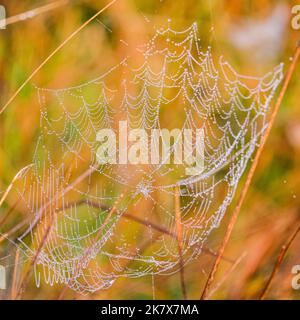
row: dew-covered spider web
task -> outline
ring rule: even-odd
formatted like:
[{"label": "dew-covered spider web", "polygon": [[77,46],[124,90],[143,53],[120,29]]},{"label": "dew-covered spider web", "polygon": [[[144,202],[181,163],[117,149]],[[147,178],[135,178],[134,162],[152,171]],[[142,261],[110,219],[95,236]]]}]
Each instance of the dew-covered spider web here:
[{"label": "dew-covered spider web", "polygon": [[[174,203],[176,189],[180,194],[180,219],[182,238],[182,256],[185,264],[201,255],[204,243],[214,228],[218,227],[235,194],[240,179],[260,142],[261,136],[267,127],[271,101],[282,78],[282,64],[263,77],[252,77],[240,75],[222,58],[218,59],[213,56],[211,48],[202,48],[198,36],[197,24],[193,24],[185,30],[159,29],[147,44],[137,49],[141,59],[126,58],[96,79],[75,87],[60,89],[37,88],[40,105],[40,120],[41,132],[36,148],[32,165],[18,182],[15,188],[28,209],[31,219],[27,229],[19,241],[29,257],[38,256],[35,266],[35,278],[38,286],[41,280],[51,284],[62,283],[81,293],[87,293],[110,287],[120,277],[134,278],[156,274],[169,274],[179,270],[178,231]],[[127,121],[129,129],[142,129],[149,130],[166,128],[193,129],[201,128],[204,133],[204,169],[196,175],[186,175],[184,164],[172,164],[162,161],[156,164],[98,164],[96,154],[99,143],[96,138],[100,129],[111,129],[117,132],[119,121]],[[166,154],[172,157],[175,141]],[[196,147],[195,143],[191,148],[192,153]]]}]

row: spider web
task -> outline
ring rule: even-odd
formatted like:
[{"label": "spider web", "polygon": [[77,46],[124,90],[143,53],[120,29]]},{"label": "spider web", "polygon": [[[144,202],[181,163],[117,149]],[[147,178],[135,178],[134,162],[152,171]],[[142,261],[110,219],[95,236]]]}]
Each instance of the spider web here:
[{"label": "spider web", "polygon": [[[16,190],[26,205],[32,218],[28,227],[19,240],[30,258],[38,253],[35,269],[36,284],[40,285],[41,277],[49,284],[62,283],[81,293],[87,293],[110,287],[120,277],[134,278],[156,274],[169,274],[179,270],[179,258],[174,202],[175,188],[179,187],[181,223],[183,243],[182,252],[184,264],[201,255],[205,241],[214,228],[218,227],[235,194],[240,179],[260,142],[260,138],[267,127],[270,103],[282,78],[282,64],[263,77],[251,77],[240,75],[222,58],[214,60],[211,48],[203,49],[198,38],[197,24],[195,23],[185,30],[175,31],[169,27],[157,30],[153,38],[145,45],[137,49],[143,61],[139,67],[133,67],[130,56],[98,78],[78,86],[61,89],[37,88],[40,105],[40,118],[41,134],[38,140],[32,166],[18,182]],[[96,136],[100,129],[116,129],[119,120],[126,120],[130,129],[143,129],[147,130],[178,127],[182,129],[193,129],[202,128],[204,133],[204,171],[192,176],[185,176],[185,165],[171,165],[164,162],[146,165],[114,164],[98,165],[96,157],[97,146]],[[170,147],[167,156],[171,156],[174,149]]]}]

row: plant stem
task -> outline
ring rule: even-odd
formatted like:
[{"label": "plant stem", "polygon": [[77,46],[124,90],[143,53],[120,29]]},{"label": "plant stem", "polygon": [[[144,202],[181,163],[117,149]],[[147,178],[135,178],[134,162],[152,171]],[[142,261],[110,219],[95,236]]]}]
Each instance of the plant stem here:
[{"label": "plant stem", "polygon": [[281,250],[278,256],[272,272],[265,286],[260,295],[259,299],[263,300],[268,292],[268,291],[275,276],[278,272],[280,267],[287,252],[290,247],[298,234],[300,230],[300,224],[291,237],[281,248]]},{"label": "plant stem", "polygon": [[182,293],[184,300],[188,299],[187,298],[187,293],[185,283],[184,269],[183,250],[183,239],[182,224],[181,220],[180,203],[180,193],[179,188],[177,185],[175,188],[175,211],[176,231],[176,235],[178,246],[179,259],[180,277]]},{"label": "plant stem", "polygon": [[3,107],[0,111],[0,115],[5,111],[7,107],[11,104],[22,90],[33,78],[52,58],[59,51],[72,39],[83,29],[90,23],[94,20],[102,13],[116,2],[118,0],[113,0],[110,2],[100,10],[93,16],[84,23],[70,35],[45,59],[32,73],[23,83],[11,97]]},{"label": "plant stem", "polygon": [[267,128],[262,137],[260,145],[258,149],[255,157],[248,174],[236,207],[235,208],[230,220],[223,240],[216,259],[210,273],[204,288],[201,298],[202,301],[207,297],[211,286],[225,250],[231,236],[234,227],[240,212],[242,205],[247,194],[248,190],[253,178],[259,160],[274,123],[280,106],[282,102],[295,69],[300,55],[300,42],[299,42],[296,49],[293,59],[285,78],[284,83],[277,100],[274,109],[271,114],[269,124]]}]

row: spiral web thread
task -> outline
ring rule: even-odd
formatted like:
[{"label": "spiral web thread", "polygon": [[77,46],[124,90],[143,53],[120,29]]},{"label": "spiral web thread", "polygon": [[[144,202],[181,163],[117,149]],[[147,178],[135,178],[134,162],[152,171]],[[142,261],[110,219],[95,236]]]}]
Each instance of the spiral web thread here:
[{"label": "spiral web thread", "polygon": [[[130,68],[130,58],[125,59],[102,76],[79,86],[62,89],[51,89],[37,88],[41,108],[40,117],[41,131],[31,168],[18,183],[16,190],[26,205],[32,217],[31,223],[19,240],[30,258],[40,250],[35,269],[36,284],[40,284],[41,278],[49,284],[62,283],[83,294],[110,287],[118,277],[134,278],[156,274],[168,274],[178,271],[179,263],[174,206],[175,187],[180,189],[180,209],[182,233],[182,252],[184,264],[200,256],[203,245],[212,230],[218,227],[235,194],[238,183],[259,143],[262,135],[267,126],[270,103],[282,78],[282,65],[277,66],[273,71],[260,78],[240,75],[222,58],[214,61],[211,49],[203,50],[200,45],[196,22],[187,29],[179,32],[170,28],[158,29],[152,39],[144,46],[138,49],[143,58],[143,64],[137,68]],[[155,165],[135,165],[97,164],[96,153],[97,147],[96,134],[101,129],[116,129],[119,120],[126,120],[130,129],[142,128],[146,130],[157,129],[176,121],[171,119],[180,117],[180,128],[196,129],[201,127],[204,131],[204,169],[199,175],[189,176],[184,175],[184,165],[168,165],[163,162]],[[120,80],[116,87],[113,80],[117,76]]]}]

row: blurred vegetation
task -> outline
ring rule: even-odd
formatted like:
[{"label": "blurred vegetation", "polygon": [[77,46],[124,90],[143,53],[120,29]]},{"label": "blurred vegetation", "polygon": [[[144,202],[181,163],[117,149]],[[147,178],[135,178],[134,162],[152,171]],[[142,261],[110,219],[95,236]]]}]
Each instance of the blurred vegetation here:
[{"label": "blurred vegetation", "polygon": [[[119,0],[81,32],[42,69],[0,117],[0,195],[8,186],[19,169],[30,163],[39,131],[39,106],[34,86],[58,88],[82,83],[101,74],[128,54],[131,49],[144,42],[154,25],[159,25],[170,18],[178,31],[196,21],[199,26],[199,36],[204,47],[211,45],[215,54],[224,56],[240,74],[261,75],[283,61],[288,66],[300,36],[300,32],[291,29],[289,12],[291,7],[297,1],[243,0],[188,0],[184,1],[166,0]],[[210,298],[219,299],[246,299],[257,298],[271,272],[281,246],[294,230],[300,220],[300,65],[298,65],[258,167],[257,171],[225,255],[233,260],[245,255],[234,271],[226,275],[232,264],[223,260],[214,284],[222,283]],[[74,30],[106,4],[104,1],[88,0],[78,0],[29,20],[17,22],[0,31],[0,107],[4,105],[12,94],[41,62]],[[67,291],[66,298],[75,299],[152,299],[154,286],[156,299],[181,299],[179,274],[169,276],[159,276],[134,279],[120,279],[110,288],[85,297],[71,291]],[[300,240],[299,236],[290,249],[269,291],[268,299],[299,299],[300,292],[291,288],[291,267],[300,263]],[[198,299],[214,259],[211,255],[204,254],[186,267],[186,282],[189,298]],[[265,32],[264,25],[277,7],[286,21],[274,19],[272,28],[276,30],[276,23],[282,24],[282,32],[270,36],[271,46],[260,38],[260,33],[256,32],[258,46],[249,44],[243,48],[235,43],[233,36],[237,30],[250,38],[244,23],[251,29],[261,25],[261,33]],[[56,299],[62,289],[61,285],[50,287],[42,282],[40,288],[36,288],[32,280],[23,297],[29,299]],[[2,1],[9,17],[43,5],[43,1],[22,0]],[[217,252],[235,202],[230,207],[220,227],[210,235],[207,246]],[[15,209],[2,226],[0,231],[4,232],[23,219],[27,212]],[[0,218],[16,204],[14,197],[8,197],[6,203],[0,209]],[[1,242],[0,259],[12,248],[5,242]],[[264,45],[274,53],[269,57],[264,50]],[[126,41],[129,45],[125,46],[119,39]]]}]

